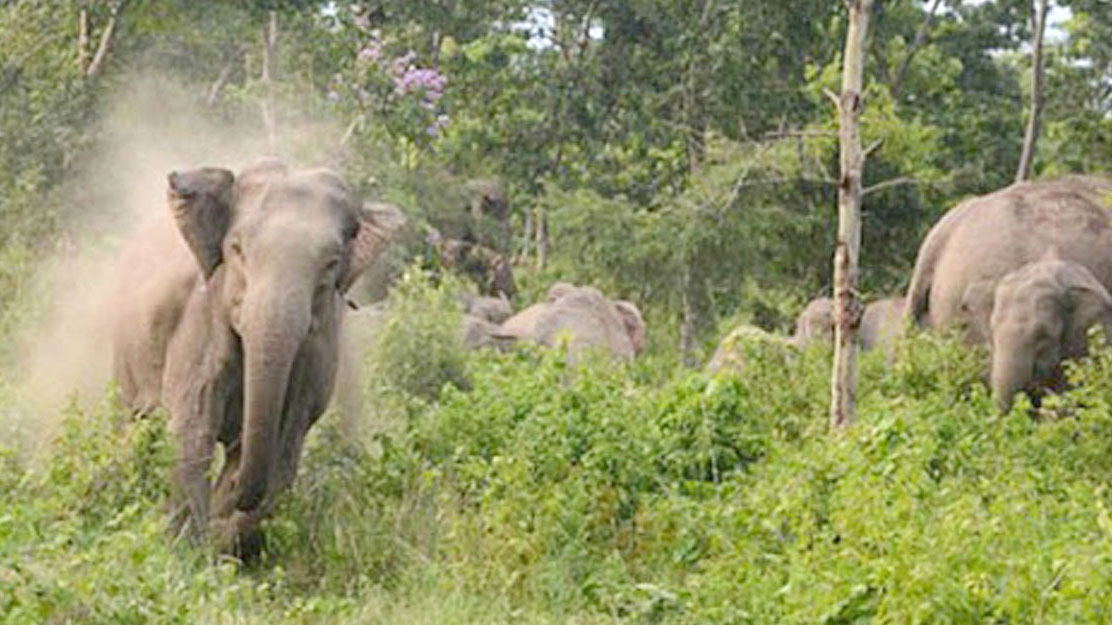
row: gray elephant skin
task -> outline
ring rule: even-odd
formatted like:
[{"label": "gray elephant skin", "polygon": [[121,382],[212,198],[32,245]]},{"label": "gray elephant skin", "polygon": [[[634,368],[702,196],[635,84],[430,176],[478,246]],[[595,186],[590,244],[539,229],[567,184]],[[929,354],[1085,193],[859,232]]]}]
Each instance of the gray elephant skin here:
[{"label": "gray elephant skin", "polygon": [[568,342],[569,357],[574,361],[587,349],[597,349],[621,360],[631,360],[644,350],[646,337],[646,325],[639,310],[633,303],[623,300],[611,301],[594,287],[582,287],[560,282],[549,288],[545,301],[530,306],[503,322],[494,337],[499,340],[526,340],[551,347],[566,338]]},{"label": "gray elephant skin", "polygon": [[[973,314],[988,316],[988,340],[991,355],[990,384],[999,408],[1004,411],[1009,410],[1016,392],[1025,391],[1037,402],[1045,391],[1060,391],[1064,382],[1061,364],[1063,360],[1084,356],[1087,350],[1087,330],[1094,325],[1102,325],[1108,337],[1112,331],[1112,297],[1087,269],[1077,264],[1061,260],[1053,248],[1043,259],[1023,266],[1000,279],[993,287],[978,282],[967,290],[966,303]],[[979,292],[984,288],[993,288],[989,295]]]},{"label": "gray elephant skin", "polygon": [[919,327],[941,328],[950,324],[964,326],[966,340],[973,344],[986,343],[989,321],[986,306],[974,307],[978,315],[962,305],[968,288],[976,283],[985,283],[984,292],[991,293],[996,282],[1012,271],[1038,260],[1052,247],[1059,249],[1063,260],[1084,266],[1105,289],[1112,289],[1112,214],[1107,200],[1112,192],[1112,181],[1096,177],[1070,176],[1055,180],[1017,183],[990,194],[963,201],[948,212],[932,227],[920,247],[907,293],[907,315]]},{"label": "gray elephant skin", "polygon": [[[905,307],[905,297],[886,297],[865,305],[859,328],[858,337],[861,348],[866,351],[880,347],[887,349],[891,347],[900,331]],[[812,299],[797,318],[795,332],[791,340],[796,347],[806,347],[813,343],[832,343],[834,336],[833,299],[828,297]]]},{"label": "gray elephant skin", "polygon": [[[336,375],[339,335],[345,307],[343,294],[384,249],[405,218],[393,207],[357,205],[345,182],[330,169],[294,170],[278,159],[262,159],[235,176],[227,169],[208,168],[168,174],[170,219],[155,219],[142,228],[123,254],[120,287],[117,297],[114,367],[124,403],[142,413],[162,403],[169,412],[169,427],[178,447],[170,506],[172,530],[198,539],[209,535],[220,549],[251,559],[261,548],[260,522],[295,476],[305,435],[327,405]],[[217,442],[223,444],[225,461],[214,485],[207,476]]]}]

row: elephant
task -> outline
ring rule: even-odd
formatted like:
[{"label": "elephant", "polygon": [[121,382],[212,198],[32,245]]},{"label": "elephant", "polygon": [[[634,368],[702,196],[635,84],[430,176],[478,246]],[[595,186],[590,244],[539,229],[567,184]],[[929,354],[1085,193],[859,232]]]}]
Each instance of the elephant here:
[{"label": "elephant", "polygon": [[468,218],[460,236],[462,240],[495,249],[504,249],[510,238],[510,207],[506,192],[501,182],[495,179],[479,178],[466,181],[463,186],[467,199],[467,208]]},{"label": "elephant", "polygon": [[484,295],[512,298],[517,292],[511,265],[505,256],[488,247],[457,239],[449,239],[433,237],[441,266],[453,270],[472,279]]},{"label": "elephant", "polygon": [[[863,352],[879,347],[888,347],[893,343],[901,328],[905,303],[905,298],[901,296],[884,298],[869,303],[865,306],[858,332],[858,342]],[[812,299],[797,318],[795,332],[791,340],[798,347],[806,347],[814,343],[832,343],[834,338],[834,300],[828,297]]]},{"label": "elephant", "polygon": [[[951,325],[964,327],[964,340],[971,345],[988,342],[989,308],[985,306],[963,307],[967,288],[976,283],[994,284],[1010,272],[1040,259],[1051,246],[1061,250],[1062,259],[1085,267],[1105,289],[1112,289],[1112,216],[1107,199],[1112,192],[1112,181],[1091,176],[1069,176],[1054,180],[1016,183],[990,194],[965,200],[944,215],[929,231],[919,250],[908,289],[906,315],[916,326],[936,329]],[[993,289],[980,289],[987,294]]]},{"label": "elephant", "polygon": [[1059,259],[1057,249],[1052,248],[1039,260],[1025,265],[1007,274],[997,282],[983,281],[968,286],[962,303],[970,313],[988,317],[987,336],[991,358],[989,381],[998,407],[1006,413],[1018,391],[1026,391],[1037,402],[1045,390],[1061,390],[1064,381],[1061,368],[1062,361],[1083,356],[1087,351],[1087,329],[1094,325],[1101,324],[1107,336],[1112,337],[1112,296],[1084,266]]},{"label": "elephant", "polygon": [[503,297],[477,296],[469,293],[465,293],[460,296],[464,313],[484,320],[492,324],[500,324],[510,317],[514,313],[508,301]]},{"label": "elephant", "polygon": [[465,347],[474,348],[491,346],[500,348],[507,346],[507,341],[496,339],[500,324],[508,319],[512,314],[512,309],[508,301],[503,297],[477,296],[465,293],[462,297],[464,312],[461,324],[461,338]]},{"label": "elephant", "polygon": [[[220,549],[248,560],[258,555],[263,539],[259,524],[295,477],[305,435],[327,406],[335,381],[346,291],[365,268],[381,254],[406,219],[396,208],[382,205],[359,206],[341,176],[327,169],[295,170],[281,160],[264,157],[238,173],[210,167],[168,174],[169,219],[152,220],[123,254],[113,361],[123,402],[139,413],[160,404],[168,410],[170,431],[177,444],[170,509],[172,530],[195,539],[210,537]],[[214,485],[207,476],[217,442],[224,447],[224,463]]]},{"label": "elephant", "polygon": [[646,325],[639,310],[633,303],[623,300],[611,301],[596,289],[561,282],[551,286],[544,302],[532,305],[503,322],[494,337],[499,340],[528,340],[547,346],[555,346],[563,336],[569,337],[569,355],[573,361],[586,349],[596,347],[619,359],[630,360],[644,350],[646,339]]},{"label": "elephant", "polygon": [[802,347],[798,342],[788,337],[771,333],[758,327],[744,324],[732,329],[719,344],[706,367],[708,372],[713,373],[724,371],[744,373],[751,349],[768,350],[782,356],[784,361]]},{"label": "elephant", "polygon": [[903,296],[883,298],[869,303],[865,306],[859,330],[860,345],[864,352],[879,347],[889,350],[894,343],[902,328],[906,301]]},{"label": "elephant", "polygon": [[813,343],[832,343],[834,335],[833,310],[833,299],[828,297],[820,297],[809,302],[797,318],[794,333],[792,340],[798,347],[805,347]]}]

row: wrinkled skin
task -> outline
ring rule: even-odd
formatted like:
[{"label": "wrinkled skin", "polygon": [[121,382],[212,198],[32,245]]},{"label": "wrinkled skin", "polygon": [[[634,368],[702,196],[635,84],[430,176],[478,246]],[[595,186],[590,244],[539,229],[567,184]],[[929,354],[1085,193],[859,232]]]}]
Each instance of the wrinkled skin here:
[{"label": "wrinkled skin", "polygon": [[[251,559],[261,547],[260,522],[295,476],[304,437],[329,400],[336,372],[345,290],[382,251],[404,219],[398,211],[357,206],[341,177],[328,170],[293,171],[277,159],[263,159],[236,175],[216,167],[169,174],[168,197],[174,228],[156,224],[144,229],[125,255],[114,359],[124,401],[139,412],[161,402],[167,409],[178,448],[171,508],[173,528],[196,538],[209,534],[223,550]],[[214,485],[207,476],[216,442],[223,444],[225,462]]]},{"label": "wrinkled skin", "polygon": [[646,326],[638,308],[627,300],[611,301],[594,288],[577,286],[560,282],[550,288],[545,301],[528,307],[502,323],[495,337],[508,340],[528,340],[551,347],[559,343],[563,337],[567,337],[570,357],[574,360],[586,349],[597,348],[619,359],[630,360],[643,351],[646,339]]},{"label": "wrinkled skin", "polygon": [[1017,183],[996,192],[964,201],[948,212],[929,232],[920,248],[907,294],[907,315],[919,327],[940,328],[953,324],[964,327],[965,339],[972,344],[987,343],[989,320],[983,306],[973,308],[981,311],[978,317],[962,306],[966,291],[972,284],[985,283],[982,289],[989,293],[1002,277],[1026,264],[1039,260],[1048,249],[1056,247],[1064,260],[1083,266],[1107,289],[1112,288],[1112,216],[1106,199],[1112,191],[1112,182],[1095,177],[1071,176],[1056,180]]},{"label": "wrinkled skin", "polygon": [[[1026,265],[1004,276],[996,286],[990,301],[988,332],[991,356],[990,383],[1000,410],[1008,411],[1016,392],[1026,391],[1037,401],[1046,390],[1061,390],[1063,380],[1061,364],[1063,360],[1083,356],[1087,349],[1087,330],[1094,325],[1102,325],[1106,332],[1112,331],[1112,297],[1085,267],[1053,257],[1053,252],[1041,260]],[[985,297],[973,286],[969,306],[984,306]]]}]

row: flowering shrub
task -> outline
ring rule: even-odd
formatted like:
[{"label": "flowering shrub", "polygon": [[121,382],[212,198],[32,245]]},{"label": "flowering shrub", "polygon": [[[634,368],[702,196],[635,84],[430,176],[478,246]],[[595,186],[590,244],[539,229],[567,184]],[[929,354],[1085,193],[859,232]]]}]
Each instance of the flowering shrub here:
[{"label": "flowering shrub", "polygon": [[[337,102],[346,95],[352,100],[366,122],[372,120],[394,135],[404,138],[423,148],[437,138],[450,120],[441,103],[448,81],[438,68],[425,66],[412,49],[397,55],[389,54],[389,43],[378,30],[371,30],[354,55],[354,79],[346,82],[344,74],[334,75],[328,98]],[[356,27],[363,31],[367,30],[356,21]]]}]

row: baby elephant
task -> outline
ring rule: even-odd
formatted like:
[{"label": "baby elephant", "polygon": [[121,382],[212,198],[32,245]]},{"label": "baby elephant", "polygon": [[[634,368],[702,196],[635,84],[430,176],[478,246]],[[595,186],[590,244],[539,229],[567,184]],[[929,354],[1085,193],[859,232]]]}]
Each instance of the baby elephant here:
[{"label": "baby elephant", "polygon": [[[1026,391],[1037,401],[1046,390],[1060,390],[1063,383],[1062,360],[1085,355],[1087,348],[1087,329],[1099,322],[1112,337],[1112,297],[1087,269],[1077,264],[1058,259],[1052,252],[1038,261],[1027,264],[1004,276],[994,287],[976,283],[967,289],[964,299],[967,306],[986,301],[991,305],[988,333],[992,358],[990,380],[993,393],[1001,410],[1008,411],[1016,392]],[[978,292],[992,287],[991,297]]]}]

